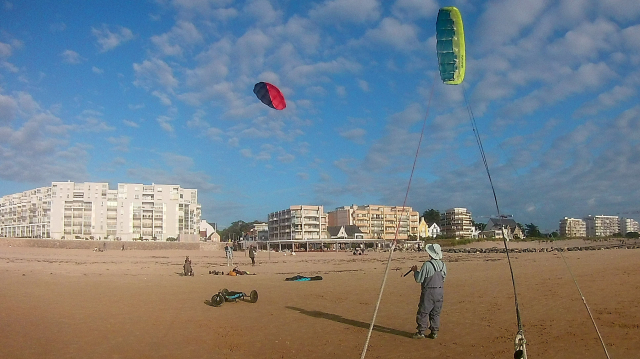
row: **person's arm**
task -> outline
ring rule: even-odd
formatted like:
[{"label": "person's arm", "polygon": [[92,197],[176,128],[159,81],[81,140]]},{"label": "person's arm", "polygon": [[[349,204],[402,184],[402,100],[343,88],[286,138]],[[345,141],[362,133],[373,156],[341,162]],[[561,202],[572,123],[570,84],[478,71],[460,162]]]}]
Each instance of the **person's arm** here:
[{"label": "person's arm", "polygon": [[414,278],[417,283],[421,283],[425,280],[424,279],[429,277],[433,275],[435,272],[432,265],[427,262],[426,261],[418,272],[417,267],[417,266],[412,267],[412,269],[415,268],[414,273]]},{"label": "person's arm", "polygon": [[443,271],[442,269],[443,282],[445,281],[447,272],[446,265],[447,264],[443,262]]}]

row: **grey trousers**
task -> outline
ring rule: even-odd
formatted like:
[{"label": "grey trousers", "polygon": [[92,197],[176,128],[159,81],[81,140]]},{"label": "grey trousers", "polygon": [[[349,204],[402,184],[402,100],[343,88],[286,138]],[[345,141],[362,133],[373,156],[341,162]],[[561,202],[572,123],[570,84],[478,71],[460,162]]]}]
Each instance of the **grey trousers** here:
[{"label": "grey trousers", "polygon": [[424,288],[421,292],[420,301],[418,305],[418,310],[416,315],[417,331],[422,332],[428,328],[432,331],[438,331],[440,326],[440,315],[443,303],[443,288]]}]

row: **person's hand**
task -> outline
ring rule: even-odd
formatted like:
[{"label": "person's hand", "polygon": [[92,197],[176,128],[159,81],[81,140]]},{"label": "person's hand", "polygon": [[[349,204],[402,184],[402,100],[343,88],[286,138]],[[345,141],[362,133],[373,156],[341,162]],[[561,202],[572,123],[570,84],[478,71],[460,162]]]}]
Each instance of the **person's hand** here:
[{"label": "person's hand", "polygon": [[413,265],[411,268],[412,271],[416,272],[418,269],[417,270],[417,265]]}]

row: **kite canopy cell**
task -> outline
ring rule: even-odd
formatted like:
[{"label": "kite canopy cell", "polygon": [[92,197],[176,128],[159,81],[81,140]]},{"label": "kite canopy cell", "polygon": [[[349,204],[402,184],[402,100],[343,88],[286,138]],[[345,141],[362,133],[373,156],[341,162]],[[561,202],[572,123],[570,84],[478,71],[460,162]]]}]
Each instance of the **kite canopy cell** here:
[{"label": "kite canopy cell", "polygon": [[463,82],[465,71],[465,42],[464,37],[463,24],[460,12],[456,7],[444,7],[439,10],[436,25],[436,36],[437,42],[436,46],[439,69],[441,79],[446,84],[456,85]]},{"label": "kite canopy cell", "polygon": [[264,82],[260,82],[255,85],[253,91],[260,100],[266,105],[277,110],[282,110],[286,107],[286,103],[284,98],[280,90],[275,86],[269,83]]}]

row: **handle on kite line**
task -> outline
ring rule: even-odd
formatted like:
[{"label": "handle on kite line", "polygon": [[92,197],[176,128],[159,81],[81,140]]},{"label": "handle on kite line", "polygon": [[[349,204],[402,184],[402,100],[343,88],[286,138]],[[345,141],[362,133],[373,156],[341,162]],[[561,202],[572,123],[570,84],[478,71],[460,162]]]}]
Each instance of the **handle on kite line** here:
[{"label": "handle on kite line", "polygon": [[411,268],[409,271],[405,273],[402,277],[406,277],[408,274],[412,272]]}]

